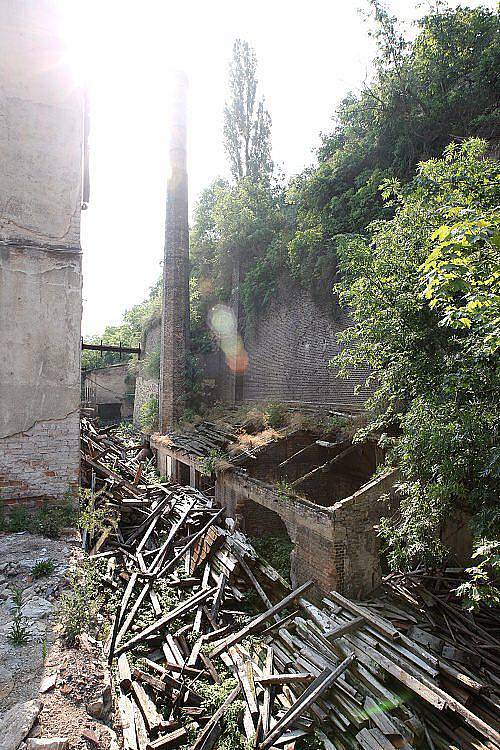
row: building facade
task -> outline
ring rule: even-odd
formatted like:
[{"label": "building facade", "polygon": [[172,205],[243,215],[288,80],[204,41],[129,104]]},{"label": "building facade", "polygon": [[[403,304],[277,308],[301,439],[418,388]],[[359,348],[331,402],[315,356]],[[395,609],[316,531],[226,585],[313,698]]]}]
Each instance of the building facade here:
[{"label": "building facade", "polygon": [[79,473],[80,331],[82,302],[81,283],[80,215],[82,203],[83,145],[85,141],[84,96],[69,65],[61,30],[60,5],[54,0],[0,0],[0,159],[2,166],[0,191],[0,499],[5,503],[47,498],[60,499],[76,490]]}]

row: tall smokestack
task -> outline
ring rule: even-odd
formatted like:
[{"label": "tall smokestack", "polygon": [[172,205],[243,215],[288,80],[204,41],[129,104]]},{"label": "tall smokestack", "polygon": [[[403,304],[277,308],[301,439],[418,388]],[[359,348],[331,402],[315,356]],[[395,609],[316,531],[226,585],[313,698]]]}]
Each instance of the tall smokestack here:
[{"label": "tall smokestack", "polygon": [[174,73],[170,101],[170,115],[171,119],[169,152],[170,162],[170,174],[167,184],[167,192],[163,281],[163,300],[160,377],[160,430],[165,433],[181,417],[185,407],[187,354],[189,347],[189,240],[188,217],[188,181],[186,163],[187,78],[184,73]]}]

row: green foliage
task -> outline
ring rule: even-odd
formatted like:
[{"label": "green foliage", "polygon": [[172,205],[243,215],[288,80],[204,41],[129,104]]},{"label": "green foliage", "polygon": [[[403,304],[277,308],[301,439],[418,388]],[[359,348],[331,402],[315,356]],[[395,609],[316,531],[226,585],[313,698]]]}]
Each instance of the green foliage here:
[{"label": "green foliage", "polygon": [[463,598],[464,606],[470,611],[476,610],[485,605],[495,607],[500,606],[500,590],[498,583],[500,572],[500,541],[483,541],[477,545],[473,557],[477,564],[466,569],[470,580],[457,587],[457,594]]},{"label": "green foliage", "polygon": [[324,750],[325,746],[321,737],[318,733],[314,733],[301,738],[297,742],[297,750]]},{"label": "green foliage", "polygon": [[389,15],[378,0],[370,0],[372,31],[378,49],[373,80],[366,82],[358,95],[348,94],[336,111],[334,132],[324,136],[316,167],[307,171],[292,184],[288,198],[297,205],[297,230],[289,246],[291,264],[296,277],[306,285],[319,280],[329,284],[335,279],[337,242],[343,235],[363,232],[371,221],[391,217],[393,206],[382,200],[379,188],[388,178],[410,179],[419,160],[439,155],[450,141],[477,135],[488,138],[498,135],[498,98],[496,70],[500,55],[498,14],[485,8],[448,8],[443,4],[419,20],[417,37],[408,42],[399,30],[397,20]]},{"label": "green foliage", "polygon": [[145,359],[143,363],[143,371],[152,379],[158,380],[160,375],[160,370],[161,350],[159,345],[151,351]]},{"label": "green foliage", "polygon": [[293,488],[288,480],[283,479],[275,482],[275,487],[277,494],[280,499],[286,499],[290,497],[294,494]]},{"label": "green foliage", "polygon": [[430,238],[438,242],[421,267],[426,276],[425,298],[429,300],[431,309],[436,309],[441,316],[440,325],[461,329],[474,329],[481,332],[485,347],[492,353],[496,352],[500,344],[500,211],[496,209],[484,212],[469,207],[449,210],[450,223],[439,228]]},{"label": "green foliage", "polygon": [[239,268],[242,298],[248,317],[253,318],[259,307],[271,300],[276,288],[276,272],[286,260],[286,237],[291,225],[285,206],[283,188],[274,182],[255,183],[248,179],[243,179],[233,186],[218,179],[204,192],[195,207],[193,228],[191,234],[191,256],[194,275],[198,281],[199,292],[207,307],[216,302],[229,300],[235,266]]},{"label": "green foliage", "polygon": [[65,640],[67,644],[71,646],[75,643],[77,636],[84,632],[90,633],[94,631],[98,623],[98,617],[105,608],[105,600],[101,586],[101,578],[103,574],[102,560],[94,560],[86,556],[80,560],[70,575],[70,590],[62,593],[59,606],[59,614]]},{"label": "green foliage", "polygon": [[284,426],[288,412],[286,405],[279,403],[271,403],[267,408],[265,414],[265,422],[268,427],[277,429]]},{"label": "green foliage", "polygon": [[263,181],[271,175],[273,168],[271,157],[271,120],[263,99],[257,102],[257,61],[254,51],[245,40],[236,39],[233,46],[233,52],[229,74],[229,84],[230,96],[224,111],[224,147],[229,160],[233,179],[237,181],[248,177],[254,182]]},{"label": "green foliage", "polygon": [[208,476],[215,472],[221,462],[227,461],[228,457],[224,451],[220,449],[212,449],[207,457],[206,457],[201,461],[200,466],[201,470],[203,474]]},{"label": "green foliage", "polygon": [[[143,330],[151,319],[155,319],[161,310],[162,288],[162,277],[150,289],[147,299],[143,302],[135,305],[124,313],[122,324],[115,326],[107,326],[101,334],[88,338],[86,342],[99,344],[101,340],[106,344],[117,345],[121,342],[122,346],[138,346],[142,337]],[[100,352],[82,351],[81,364],[82,369],[88,370],[94,368],[116,363],[120,361],[118,353],[110,352],[104,353],[101,358]],[[135,366],[135,355],[122,355],[122,361],[133,361]]]},{"label": "green foliage", "polygon": [[52,538],[58,538],[61,528],[74,525],[76,520],[76,513],[69,499],[67,503],[55,504],[45,501],[41,507],[34,510],[29,510],[23,506],[14,506],[8,515],[4,513],[0,518],[0,530],[13,533],[24,531]]},{"label": "green foliage", "polygon": [[7,640],[12,644],[18,646],[24,645],[29,641],[30,635],[26,618],[22,615],[22,611],[24,604],[24,591],[19,587],[15,587],[12,592],[13,605],[11,612],[13,617],[13,621],[7,635]]},{"label": "green foliage", "polygon": [[37,561],[31,570],[31,574],[35,580],[45,577],[50,576],[54,572],[55,568],[55,561],[49,558],[49,559]]},{"label": "green foliage", "polygon": [[444,159],[432,159],[421,164],[411,187],[403,189],[392,183],[385,194],[394,196],[395,216],[391,220],[375,222],[371,227],[371,243],[356,238],[344,245],[339,258],[344,279],[337,287],[341,302],[350,307],[354,324],[339,337],[345,347],[336,364],[345,375],[353,364],[369,363],[376,378],[376,393],[370,404],[376,415],[368,428],[399,435],[391,457],[402,471],[400,515],[381,524],[392,566],[408,567],[419,561],[435,560],[444,554],[438,533],[445,519],[459,509],[472,514],[479,537],[496,538],[500,525],[496,508],[500,464],[498,402],[500,391],[498,361],[494,354],[498,339],[498,213],[500,168],[497,162],[485,158],[486,144],[475,139],[446,149]]},{"label": "green foliage", "polygon": [[259,537],[250,537],[250,541],[256,552],[278,571],[285,580],[290,580],[290,556],[293,549],[293,543],[284,537],[279,537],[268,535],[264,535]]},{"label": "green foliage", "polygon": [[159,401],[157,396],[153,395],[140,407],[140,423],[142,428],[147,431],[151,432],[158,428],[159,412]]},{"label": "green foliage", "polygon": [[[249,746],[245,739],[240,727],[240,720],[246,704],[241,700],[235,700],[227,709],[224,713],[222,720],[224,729],[218,741],[217,746],[218,750],[249,750]],[[208,715],[211,715],[220,708],[237,684],[236,680],[232,676],[222,680],[220,684],[214,684],[202,682],[197,683],[196,690],[202,697],[202,707]]]},{"label": "green foliage", "polygon": [[89,489],[81,488],[79,493],[80,499],[80,511],[78,521],[78,527],[82,530],[86,531],[90,538],[93,538],[104,529],[104,523],[108,513],[104,507],[96,508],[95,503],[96,496]]}]

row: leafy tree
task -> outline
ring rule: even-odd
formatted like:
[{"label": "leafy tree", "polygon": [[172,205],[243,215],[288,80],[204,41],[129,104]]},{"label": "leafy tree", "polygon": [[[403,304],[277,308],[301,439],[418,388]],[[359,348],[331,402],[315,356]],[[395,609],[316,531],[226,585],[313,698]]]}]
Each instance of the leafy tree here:
[{"label": "leafy tree", "polygon": [[217,180],[203,193],[195,208],[191,242],[192,275],[197,279],[197,288],[206,305],[229,300],[231,291],[234,262],[239,262],[242,297],[248,317],[252,318],[258,305],[265,304],[271,297],[275,289],[279,269],[286,266],[286,238],[291,234],[291,219],[286,208],[283,188],[273,181],[255,183],[246,177],[233,185]]},{"label": "leafy tree", "polygon": [[257,60],[254,51],[245,40],[235,39],[229,77],[230,98],[224,109],[224,146],[230,162],[232,176],[235,181],[247,178],[255,182],[270,177],[273,167],[271,157],[271,120],[263,99],[257,102]]},{"label": "leafy tree", "polygon": [[485,157],[487,147],[484,141],[469,140],[459,147],[451,144],[442,159],[431,159],[421,164],[411,185],[405,188],[394,182],[387,183],[384,196],[393,203],[394,219],[375,221],[370,228],[370,240],[348,237],[339,246],[342,280],[337,287],[341,303],[350,308],[354,324],[340,336],[345,347],[337,362],[344,375],[353,364],[369,363],[377,389],[369,405],[375,414],[368,429],[381,430],[402,473],[400,516],[383,521],[382,532],[388,543],[391,564],[398,567],[441,558],[444,552],[439,533],[447,516],[461,509],[473,516],[473,526],[478,539],[497,539],[500,526],[498,491],[500,476],[499,421],[500,373],[498,358],[500,314],[500,270],[499,163]]},{"label": "leafy tree", "polygon": [[373,34],[378,46],[373,79],[364,84],[360,93],[347,95],[336,112],[333,132],[324,136],[318,155],[318,164],[296,179],[290,188],[290,199],[296,203],[298,212],[297,232],[290,244],[290,260],[295,274],[305,284],[329,271],[334,276],[337,241],[342,234],[363,232],[372,220],[391,217],[392,207],[382,201],[379,186],[388,178],[411,179],[418,161],[440,155],[449,142],[475,136],[493,139],[499,135],[499,95],[497,70],[500,62],[499,25],[498,14],[483,8],[459,8],[451,10],[443,4],[418,22],[418,33],[413,41],[405,40],[395,19],[388,14],[378,0],[371,0],[370,5],[374,22]]}]

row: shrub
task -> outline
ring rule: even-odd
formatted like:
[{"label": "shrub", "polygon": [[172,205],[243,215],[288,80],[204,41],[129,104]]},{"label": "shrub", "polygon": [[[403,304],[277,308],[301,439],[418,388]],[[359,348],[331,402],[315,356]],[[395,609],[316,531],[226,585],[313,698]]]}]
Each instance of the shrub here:
[{"label": "shrub", "polygon": [[7,634],[7,640],[12,644],[18,646],[25,645],[29,640],[30,634],[27,625],[27,620],[22,614],[22,609],[24,605],[23,600],[23,591],[20,587],[13,588],[13,605],[12,609],[13,621],[11,626]]},{"label": "shrub", "polygon": [[140,423],[142,428],[149,431],[152,431],[158,428],[159,420],[159,403],[158,396],[153,395],[140,407]]},{"label": "shrub", "polygon": [[59,613],[65,641],[69,646],[74,645],[77,636],[84,632],[92,631],[97,624],[97,617],[104,605],[104,599],[100,587],[100,560],[93,560],[85,556],[77,565],[70,575],[70,590],[63,593],[60,600]]},{"label": "shrub", "polygon": [[4,513],[0,519],[0,530],[13,533],[24,531],[52,538],[57,538],[62,528],[74,525],[76,521],[76,512],[69,500],[65,503],[55,504],[44,502],[42,507],[35,510],[29,510],[23,506],[14,506],[8,516]]},{"label": "shrub", "polygon": [[279,428],[284,426],[287,413],[287,408],[284,404],[276,403],[272,403],[267,407],[265,415],[265,421],[267,426],[273,428]]}]

